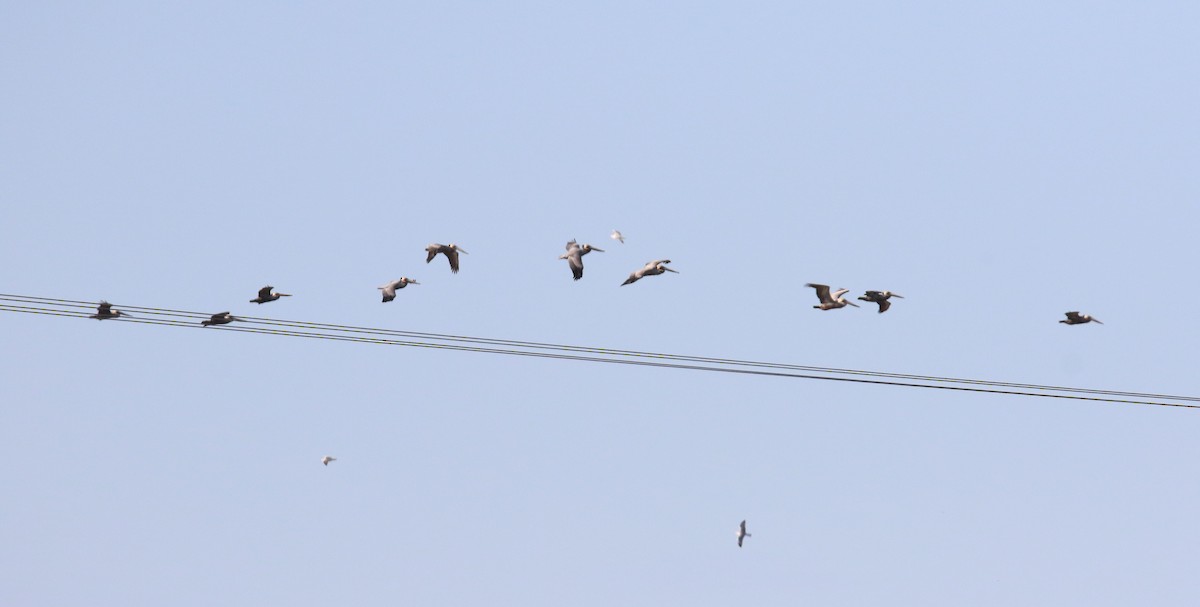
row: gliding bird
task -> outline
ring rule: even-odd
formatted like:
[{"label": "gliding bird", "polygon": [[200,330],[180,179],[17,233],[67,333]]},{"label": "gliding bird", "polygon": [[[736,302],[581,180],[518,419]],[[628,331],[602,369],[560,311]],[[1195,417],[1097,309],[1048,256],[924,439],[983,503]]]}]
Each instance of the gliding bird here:
[{"label": "gliding bird", "polygon": [[1077,311],[1065,312],[1067,319],[1058,321],[1058,322],[1069,325],[1084,324],[1090,322],[1095,322],[1099,324],[1105,324],[1100,321],[1087,314],[1082,314]]},{"label": "gliding bird", "polygon": [[670,268],[665,265],[671,262],[670,260],[657,260],[646,263],[644,267],[630,274],[626,280],[621,286],[630,284],[646,276],[658,275],[667,272],[678,273],[677,271]]},{"label": "gliding bird", "polygon": [[877,303],[879,306],[879,313],[885,312],[889,309],[891,304],[888,300],[892,297],[903,298],[901,295],[888,291],[877,291],[870,290],[856,299]]},{"label": "gliding bird", "polygon": [[823,310],[837,309],[850,305],[855,307],[859,307],[858,305],[845,299],[843,295],[849,291],[849,289],[840,289],[830,294],[830,286],[821,284],[808,283],[804,286],[816,289],[816,294],[821,303],[812,307]]},{"label": "gliding bird", "polygon": [[583,276],[583,268],[582,256],[592,251],[605,252],[604,250],[594,247],[589,244],[579,245],[575,240],[571,240],[566,245],[566,253],[560,256],[559,259],[567,259],[575,281],[578,280]]},{"label": "gliding bird", "polygon": [[390,282],[376,289],[382,290],[382,302],[385,303],[389,302],[395,299],[397,289],[401,289],[410,284],[421,284],[416,281],[403,276],[401,279]]},{"label": "gliding bird", "polygon": [[323,457],[321,461],[323,465],[328,466],[329,462],[336,461],[336,458],[327,455]]},{"label": "gliding bird", "polygon": [[752,536],[746,530],[746,522],[747,521],[743,520],[740,525],[738,530],[736,534],[739,548],[742,547],[743,542],[744,538]]},{"label": "gliding bird", "polygon": [[624,245],[624,237],[619,230],[614,229],[611,234],[610,238],[617,240]]},{"label": "gliding bird", "polygon": [[97,313],[89,316],[89,318],[100,320],[110,319],[124,316],[133,318],[131,316],[118,310],[112,310],[112,304],[102,300],[98,306]]},{"label": "gliding bird", "polygon": [[201,324],[206,327],[212,325],[219,325],[228,324],[234,321],[241,321],[241,319],[234,317],[229,311],[211,315],[211,319],[202,321]]},{"label": "gliding bird", "polygon": [[427,263],[431,262],[438,253],[444,254],[448,260],[453,273],[459,272],[459,253],[468,254],[468,252],[460,248],[456,244],[444,245],[436,243],[426,246],[427,256]]},{"label": "gliding bird", "polygon": [[282,297],[287,297],[292,296],[289,294],[274,292],[272,292],[273,288],[272,286],[266,286],[258,291],[258,296],[254,299],[248,301],[262,305],[261,304],[277,300]]}]

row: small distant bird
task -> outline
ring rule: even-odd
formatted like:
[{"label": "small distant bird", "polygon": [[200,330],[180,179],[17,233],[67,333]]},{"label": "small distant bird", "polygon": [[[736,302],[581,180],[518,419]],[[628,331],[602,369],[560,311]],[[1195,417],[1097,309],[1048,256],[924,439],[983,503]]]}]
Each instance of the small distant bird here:
[{"label": "small distant bird", "polygon": [[402,278],[391,282],[376,288],[382,290],[382,302],[385,303],[392,301],[396,298],[396,293],[397,289],[402,289],[409,284],[421,284],[416,281],[403,276]]},{"label": "small distant bird", "polygon": [[112,304],[102,300],[98,306],[96,313],[88,317],[100,320],[111,319],[123,316],[132,318],[132,316],[117,310],[112,310]]},{"label": "small distant bird", "polygon": [[201,324],[206,327],[212,325],[221,325],[228,324],[234,321],[241,321],[241,319],[234,317],[229,311],[211,315],[211,319],[202,321]]},{"label": "small distant bird", "polygon": [[328,466],[329,463],[333,461],[338,461],[333,457],[327,455],[323,457],[321,461],[323,465]]},{"label": "small distant bird", "polygon": [[837,309],[850,305],[855,307],[859,307],[858,305],[845,299],[843,295],[849,291],[849,289],[840,289],[830,294],[830,286],[821,284],[808,283],[804,286],[816,289],[816,294],[821,303],[812,307],[823,310]]},{"label": "small distant bird", "polygon": [[885,312],[890,308],[891,304],[888,300],[892,297],[905,298],[901,295],[888,291],[877,291],[869,290],[863,295],[856,299],[877,303],[879,307],[879,313]]},{"label": "small distant bird", "polygon": [[1105,324],[1090,315],[1082,314],[1076,311],[1065,312],[1067,319],[1058,321],[1061,323],[1070,325],[1083,324],[1090,322],[1095,322],[1099,324]]},{"label": "small distant bird", "polygon": [[678,273],[677,271],[666,266],[665,264],[671,263],[671,260],[657,260],[646,263],[644,267],[631,273],[626,280],[621,286],[630,284],[646,276],[658,275],[667,272]]},{"label": "small distant bird", "polygon": [[617,240],[621,243],[624,244],[625,241],[623,236],[620,231],[614,229],[609,237],[612,239]]},{"label": "small distant bird", "polygon": [[606,252],[589,244],[579,245],[575,240],[571,240],[566,245],[566,252],[558,258],[568,260],[575,281],[581,279],[583,275],[583,268],[582,256],[592,251]]},{"label": "small distant bird", "polygon": [[743,520],[740,525],[736,534],[739,548],[742,547],[744,538],[751,537],[751,534],[746,531],[746,522],[747,521]]},{"label": "small distant bird", "polygon": [[261,304],[277,300],[282,297],[290,297],[290,294],[272,292],[273,288],[272,286],[265,286],[258,291],[258,295],[255,299],[249,300],[252,303]]},{"label": "small distant bird", "polygon": [[468,252],[460,248],[456,244],[442,245],[434,242],[426,247],[427,255],[427,263],[431,262],[438,253],[444,254],[447,258],[453,273],[459,272],[459,253],[468,254]]}]

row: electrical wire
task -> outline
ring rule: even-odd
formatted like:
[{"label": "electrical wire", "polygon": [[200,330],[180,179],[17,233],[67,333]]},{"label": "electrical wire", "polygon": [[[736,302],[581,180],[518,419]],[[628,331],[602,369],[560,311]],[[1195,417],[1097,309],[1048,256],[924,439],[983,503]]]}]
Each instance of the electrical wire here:
[{"label": "electrical wire", "polygon": [[[1196,408],[1200,397],[1196,397],[974,380],[809,366],[678,355],[440,334],[241,316],[236,316],[247,324],[213,326],[216,330],[352,342],[578,361],[803,379],[810,379],[867,384],[1128,404]],[[15,302],[0,305],[0,310],[62,317],[89,318],[89,311],[58,308],[94,308],[95,302],[0,294],[0,301]],[[140,306],[124,305],[116,309],[138,312],[138,317],[123,316],[111,320],[151,325],[202,328],[196,319],[210,318],[208,313]],[[145,314],[166,318],[141,317]]]}]

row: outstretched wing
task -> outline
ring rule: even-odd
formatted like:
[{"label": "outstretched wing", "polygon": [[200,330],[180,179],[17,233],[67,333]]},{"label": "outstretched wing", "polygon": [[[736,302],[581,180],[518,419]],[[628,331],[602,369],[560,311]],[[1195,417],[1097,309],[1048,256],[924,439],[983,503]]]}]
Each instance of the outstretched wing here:
[{"label": "outstretched wing", "polygon": [[272,286],[265,286],[258,291],[258,299],[269,299],[272,294],[271,292],[273,288]]},{"label": "outstretched wing", "polygon": [[830,303],[833,301],[830,295],[830,288],[828,285],[812,283],[806,283],[806,287],[815,288],[818,299],[823,303]]}]

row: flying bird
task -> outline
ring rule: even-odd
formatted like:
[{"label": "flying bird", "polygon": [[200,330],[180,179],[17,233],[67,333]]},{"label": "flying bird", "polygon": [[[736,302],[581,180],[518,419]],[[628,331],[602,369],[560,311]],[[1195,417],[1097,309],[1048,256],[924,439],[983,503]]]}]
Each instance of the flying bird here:
[{"label": "flying bird", "polygon": [[402,289],[409,284],[421,284],[416,281],[403,276],[401,279],[390,282],[376,289],[382,290],[382,302],[386,303],[395,299],[397,289]]},{"label": "flying bird", "polygon": [[202,321],[201,324],[206,327],[212,325],[221,325],[228,324],[234,321],[241,321],[241,319],[234,317],[229,311],[211,315],[211,319]]},{"label": "flying bird", "polygon": [[891,297],[904,298],[903,296],[889,291],[877,291],[869,290],[863,295],[856,299],[877,303],[879,307],[879,313],[887,312],[892,302],[888,301]]},{"label": "flying bird", "polygon": [[282,297],[290,297],[290,294],[272,292],[273,288],[272,286],[266,286],[258,291],[258,296],[254,299],[250,300],[251,303],[261,304],[277,300]]},{"label": "flying bird", "polygon": [[606,252],[589,244],[579,245],[575,240],[571,240],[566,245],[566,252],[558,258],[568,260],[574,279],[577,280],[582,279],[584,266],[583,267],[582,256],[592,251]]},{"label": "flying bird", "polygon": [[742,547],[744,538],[751,537],[751,534],[746,531],[746,522],[747,521],[743,520],[740,525],[736,534],[739,548]]},{"label": "flying bird", "polygon": [[1058,322],[1069,325],[1084,324],[1090,322],[1095,322],[1099,324],[1105,324],[1090,315],[1082,314],[1076,311],[1065,312],[1066,319]]},{"label": "flying bird", "polygon": [[609,237],[612,239],[617,240],[624,245],[624,237],[619,230],[614,229]]},{"label": "flying bird", "polygon": [[321,461],[323,465],[328,466],[329,463],[333,461],[338,461],[333,457],[327,455],[323,457]]},{"label": "flying bird", "polygon": [[843,295],[849,291],[849,289],[840,289],[830,294],[830,286],[821,284],[808,283],[804,286],[816,289],[816,294],[821,303],[812,307],[823,310],[837,309],[850,305],[855,307],[859,307],[858,305],[845,299]]},{"label": "flying bird", "polygon": [[436,243],[426,246],[427,256],[427,263],[431,262],[438,253],[444,254],[448,260],[453,273],[459,272],[459,253],[468,254],[468,252],[460,248],[455,244],[443,245]]},{"label": "flying bird", "polygon": [[675,270],[670,268],[665,265],[671,262],[670,260],[657,260],[646,263],[642,268],[631,273],[626,280],[621,286],[630,284],[646,276],[658,275],[666,272],[679,273]]},{"label": "flying bird", "polygon": [[132,316],[117,310],[112,310],[112,304],[102,300],[97,307],[97,312],[89,317],[99,320],[111,319],[121,317],[121,316],[132,317]]}]

